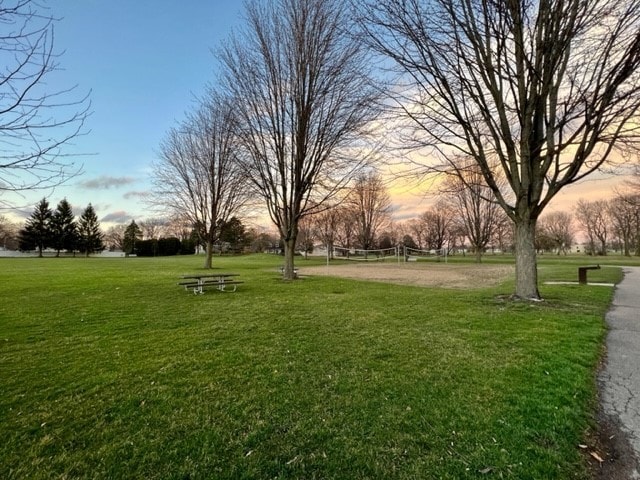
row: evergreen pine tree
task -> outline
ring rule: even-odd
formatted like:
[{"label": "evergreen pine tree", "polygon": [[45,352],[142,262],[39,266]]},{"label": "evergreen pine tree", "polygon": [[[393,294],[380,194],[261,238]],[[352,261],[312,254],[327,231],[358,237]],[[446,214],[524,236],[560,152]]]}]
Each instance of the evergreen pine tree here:
[{"label": "evergreen pine tree", "polygon": [[232,250],[236,251],[240,251],[244,245],[246,238],[246,229],[241,220],[234,216],[230,218],[227,222],[220,223],[220,233],[219,238],[221,242],[225,242],[229,244]]},{"label": "evergreen pine tree", "polygon": [[39,258],[43,256],[43,250],[51,245],[51,226],[52,212],[47,201],[44,197],[36,206],[33,213],[26,222],[25,228],[20,231],[19,239],[20,249],[24,251],[29,250],[37,249]]},{"label": "evergreen pine tree", "polygon": [[89,204],[81,215],[78,226],[80,251],[84,253],[87,257],[91,254],[104,250],[103,235],[101,231],[96,213],[91,204]]},{"label": "evergreen pine tree", "polygon": [[124,235],[123,244],[123,249],[126,255],[130,254],[135,253],[135,245],[136,241],[141,240],[143,235],[141,230],[134,220],[126,228]]},{"label": "evergreen pine tree", "polygon": [[60,250],[75,251],[78,245],[78,232],[71,206],[67,200],[63,199],[58,205],[52,217],[51,225],[52,237],[52,245],[57,251],[56,256],[59,256]]}]

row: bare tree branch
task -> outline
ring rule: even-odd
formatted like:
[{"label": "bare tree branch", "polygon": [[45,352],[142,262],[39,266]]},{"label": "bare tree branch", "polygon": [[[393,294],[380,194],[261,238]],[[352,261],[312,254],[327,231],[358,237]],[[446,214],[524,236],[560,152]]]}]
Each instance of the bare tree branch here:
[{"label": "bare tree branch", "polygon": [[495,230],[500,222],[502,210],[496,200],[492,190],[487,186],[479,166],[473,159],[461,158],[455,164],[455,174],[449,175],[441,185],[440,189],[456,218],[459,222],[474,251],[477,263],[481,262],[483,252],[494,237]]},{"label": "bare tree branch", "polygon": [[[76,87],[54,91],[47,90],[47,80],[59,67],[58,60],[60,56],[54,49],[54,25],[57,20],[46,12],[41,13],[44,8],[32,0],[3,2],[0,6],[0,87],[0,193],[47,189],[60,185],[80,173],[81,168],[65,150],[74,138],[85,133],[85,122],[90,113],[90,97],[73,98]],[[0,205],[10,206],[9,201],[0,198]]]}]

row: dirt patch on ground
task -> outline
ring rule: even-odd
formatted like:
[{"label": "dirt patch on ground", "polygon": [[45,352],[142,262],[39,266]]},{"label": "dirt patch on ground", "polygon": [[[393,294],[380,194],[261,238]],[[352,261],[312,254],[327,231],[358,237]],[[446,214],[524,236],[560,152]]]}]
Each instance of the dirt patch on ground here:
[{"label": "dirt patch on ground", "polygon": [[316,276],[317,275],[341,277],[362,280],[368,280],[407,285],[468,289],[496,285],[509,278],[514,276],[514,267],[507,265],[464,265],[441,263],[405,263],[397,264],[373,262],[369,263],[359,262],[353,264],[324,266],[320,267],[303,267],[299,270],[300,275]]},{"label": "dirt patch on ground", "polygon": [[583,453],[590,468],[593,480],[627,480],[639,478],[633,474],[637,465],[633,449],[626,434],[621,428],[616,419],[606,416],[601,409],[598,416],[598,429],[588,437]]}]

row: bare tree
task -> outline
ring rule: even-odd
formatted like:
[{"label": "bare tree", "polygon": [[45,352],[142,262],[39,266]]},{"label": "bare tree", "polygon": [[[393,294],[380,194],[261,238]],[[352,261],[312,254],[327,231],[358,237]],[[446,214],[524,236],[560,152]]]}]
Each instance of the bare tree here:
[{"label": "bare tree", "polygon": [[160,218],[149,218],[145,220],[140,221],[139,226],[143,234],[143,239],[147,240],[152,239],[157,239],[161,237],[165,228],[166,221]]},{"label": "bare tree", "polygon": [[323,211],[313,215],[312,219],[314,232],[319,241],[325,245],[331,258],[333,258],[333,252],[338,234],[340,219],[340,208],[337,206],[332,206]]},{"label": "bare tree", "polygon": [[502,252],[509,252],[513,250],[514,241],[513,236],[513,224],[507,215],[503,212],[495,227],[493,243]]},{"label": "bare tree", "polygon": [[357,241],[356,212],[347,206],[342,206],[336,207],[337,227],[335,237],[335,245],[348,249],[350,249],[354,247]]},{"label": "bare tree", "polygon": [[250,229],[250,235],[252,238],[251,247],[251,251],[255,253],[262,253],[266,251],[269,251],[275,247],[279,243],[277,237],[268,232],[259,232],[254,229]]},{"label": "bare tree", "polygon": [[640,164],[633,165],[633,170],[631,175],[625,182],[625,186],[627,191],[625,193],[630,196],[630,199],[637,197],[637,200],[640,201]]},{"label": "bare tree", "polygon": [[638,239],[638,235],[640,232],[640,195],[629,195],[617,194],[614,198],[610,200],[608,207],[608,214],[613,232],[619,239],[625,256],[630,256],[632,251],[637,251]]},{"label": "bare tree", "polygon": [[431,250],[436,250],[449,249],[453,241],[452,231],[455,227],[454,217],[448,205],[444,202],[440,201],[435,206],[430,208],[419,216],[420,220],[424,226],[424,236],[425,248]]},{"label": "bare tree", "polygon": [[304,253],[304,258],[307,259],[309,253],[313,252],[314,245],[315,235],[313,220],[310,216],[306,216],[301,219],[299,223],[299,231],[297,239],[297,249]]},{"label": "bare tree", "polygon": [[[626,256],[626,250],[633,248],[635,255],[640,256],[640,164],[635,164],[633,168],[631,175],[626,179],[621,188],[616,189],[614,198],[612,203],[620,205],[621,212],[610,213],[616,232],[621,238]],[[632,224],[634,225],[629,231],[622,225],[631,219],[633,216]],[[625,235],[629,235],[629,239],[625,242]]]},{"label": "bare tree", "polygon": [[424,223],[418,218],[408,220],[407,225],[407,230],[409,234],[410,234],[418,249],[423,249],[423,241],[425,234],[425,227]]},{"label": "bare tree", "polygon": [[[415,165],[428,171],[455,171],[455,159],[460,154],[472,157],[481,168],[486,182],[515,226],[516,266],[516,297],[539,300],[536,253],[534,243],[536,223],[544,209],[560,190],[596,171],[611,159],[614,148],[636,147],[640,125],[636,120],[640,101],[640,3],[636,0],[499,1],[477,0],[370,0],[363,7],[363,29],[374,49],[392,60],[400,75],[396,99],[413,128],[405,143],[427,150],[431,162]],[[508,181],[503,190],[495,180],[498,173]],[[501,166],[497,171],[490,168],[494,162]]]},{"label": "bare tree", "polygon": [[500,217],[502,210],[495,198],[493,191],[487,186],[479,165],[471,159],[459,159],[456,165],[456,174],[448,176],[440,188],[451,208],[463,227],[471,247],[474,251],[476,262],[481,263],[483,253],[493,238],[495,229]]},{"label": "bare tree", "polygon": [[110,250],[118,250],[125,251],[125,235],[126,225],[120,224],[111,226],[105,233],[104,238],[106,248]]},{"label": "bare tree", "polygon": [[12,222],[6,217],[4,215],[0,215],[0,248],[7,250],[13,250],[17,249],[19,244],[18,239],[18,235],[19,229],[18,225]]},{"label": "bare tree", "polygon": [[[31,0],[0,1],[0,54],[2,58],[2,68],[0,73],[0,194],[50,188],[59,185],[79,173],[79,168],[64,148],[74,138],[81,134],[90,106],[89,98],[71,99],[74,87],[63,90],[47,91],[47,82],[53,72],[60,69],[58,61],[60,55],[54,50],[54,25],[57,20],[47,12],[45,7]],[[0,199],[0,205],[10,206],[10,201]]]},{"label": "bare tree", "polygon": [[178,215],[174,214],[167,222],[165,226],[166,232],[168,235],[173,236],[183,241],[190,239],[193,231],[193,225],[191,221],[187,215]]},{"label": "bare tree", "polygon": [[193,113],[177,128],[171,129],[160,148],[160,159],[154,169],[155,202],[163,205],[174,215],[183,215],[188,218],[206,249],[204,268],[211,268],[214,243],[219,239],[220,227],[246,205],[249,193],[246,182],[245,173],[237,156],[237,147],[235,106],[230,99],[210,90],[197,111]]},{"label": "bare tree", "polygon": [[352,211],[355,222],[356,239],[359,247],[366,250],[374,248],[377,235],[381,229],[389,226],[390,218],[391,200],[380,174],[375,171],[361,172],[356,178],[347,198],[346,205]]},{"label": "bare tree", "polygon": [[225,68],[224,83],[236,100],[241,136],[247,163],[246,173],[265,202],[271,219],[277,227],[284,242],[285,252],[284,279],[294,279],[294,250],[298,233],[298,222],[305,216],[318,210],[345,185],[370,156],[370,150],[363,140],[369,133],[369,124],[376,117],[378,93],[371,85],[369,60],[359,41],[348,35],[349,12],[346,3],[338,0],[254,0],[247,4],[247,27],[224,47],[220,56]]},{"label": "bare tree", "polygon": [[541,217],[538,228],[544,235],[550,239],[553,248],[557,249],[558,256],[562,253],[566,255],[574,242],[575,234],[572,215],[568,212],[559,211],[549,213]]},{"label": "bare tree", "polygon": [[607,201],[603,200],[591,201],[580,199],[577,204],[576,218],[587,237],[588,242],[587,253],[594,255],[606,255],[607,251],[607,243],[609,232],[609,220],[607,214],[608,209]]}]

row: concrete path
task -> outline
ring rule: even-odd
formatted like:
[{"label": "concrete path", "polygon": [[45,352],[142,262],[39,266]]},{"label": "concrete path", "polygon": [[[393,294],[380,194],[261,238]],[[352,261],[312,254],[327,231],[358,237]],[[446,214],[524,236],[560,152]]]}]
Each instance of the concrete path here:
[{"label": "concrete path", "polygon": [[635,470],[630,478],[640,479],[640,267],[622,267],[625,274],[624,280],[617,286],[612,306],[606,317],[609,330],[606,341],[607,349],[606,363],[599,375],[599,385],[604,413],[617,422],[626,435],[636,455]]}]

